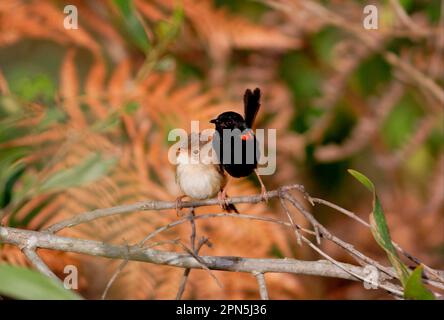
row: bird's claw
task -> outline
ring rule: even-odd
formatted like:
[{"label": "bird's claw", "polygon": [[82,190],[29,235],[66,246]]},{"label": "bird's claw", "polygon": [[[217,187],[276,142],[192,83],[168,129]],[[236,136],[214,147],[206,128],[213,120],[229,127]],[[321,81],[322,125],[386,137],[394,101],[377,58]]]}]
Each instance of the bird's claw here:
[{"label": "bird's claw", "polygon": [[225,211],[230,211],[230,206],[229,199],[225,191],[225,190],[218,192],[218,198],[220,207]]},{"label": "bird's claw", "polygon": [[225,200],[221,207],[222,207],[223,210],[227,212],[231,212],[232,210],[229,202],[227,201],[229,200]]},{"label": "bird's claw", "polygon": [[183,214],[181,212],[182,207],[183,209],[182,204],[182,200],[185,196],[184,195],[182,196],[177,197],[175,201],[175,205],[176,213],[177,217],[181,217]]},{"label": "bird's claw", "polygon": [[263,202],[268,203],[268,199],[269,199],[267,191],[265,187],[263,185],[261,188],[261,197],[262,201],[265,201]]},{"label": "bird's claw", "polygon": [[219,200],[219,204],[222,209],[223,210],[229,212],[233,210],[232,206],[229,201],[229,198],[226,193],[224,189],[223,191],[218,192],[217,199]]}]

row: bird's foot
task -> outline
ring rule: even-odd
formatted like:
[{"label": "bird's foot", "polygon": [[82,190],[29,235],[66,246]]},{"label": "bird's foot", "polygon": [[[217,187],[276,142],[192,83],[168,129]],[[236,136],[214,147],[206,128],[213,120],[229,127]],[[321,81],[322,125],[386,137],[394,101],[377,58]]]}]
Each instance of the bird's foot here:
[{"label": "bird's foot", "polygon": [[266,203],[268,203],[268,199],[269,199],[266,188],[256,168],[255,173],[258,179],[261,186],[261,200],[265,202]]},{"label": "bird's foot", "polygon": [[221,206],[222,210],[223,210],[230,213],[230,212],[234,212],[239,214],[239,212],[235,205],[229,202],[229,198],[225,191],[226,190],[221,190],[218,194],[219,205]]},{"label": "bird's foot", "polygon": [[178,197],[177,197],[175,201],[175,204],[176,214],[179,218],[180,217],[182,216],[181,209],[183,208],[182,205],[183,201],[181,200],[187,196],[183,195]]},{"label": "bird's foot", "polygon": [[220,207],[225,211],[228,211],[229,204],[228,199],[229,199],[227,195],[225,190],[220,190],[218,194],[218,199]]},{"label": "bird's foot", "polygon": [[266,186],[261,186],[261,195],[262,201],[265,201],[263,202],[268,203],[268,199],[269,199],[267,191],[265,187]]}]

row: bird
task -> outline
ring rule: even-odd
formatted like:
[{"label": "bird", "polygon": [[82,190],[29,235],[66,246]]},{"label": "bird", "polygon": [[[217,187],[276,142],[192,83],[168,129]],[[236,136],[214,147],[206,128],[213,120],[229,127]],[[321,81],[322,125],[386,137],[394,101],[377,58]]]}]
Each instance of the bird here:
[{"label": "bird", "polygon": [[[224,170],[231,176],[235,178],[245,177],[255,173],[261,185],[261,192],[262,198],[266,201],[268,200],[266,188],[260,176],[257,171],[257,167],[260,156],[258,141],[252,129],[254,122],[261,105],[260,103],[261,91],[257,87],[254,91],[247,89],[244,94],[244,116],[234,111],[227,111],[220,114],[214,119],[209,121],[215,125],[215,132],[213,136],[212,143],[220,163]],[[226,194],[220,196],[224,198]]]},{"label": "bird", "polygon": [[212,198],[218,195],[219,202],[222,209],[228,212],[234,212],[239,213],[237,209],[233,204],[227,203],[226,193],[224,189],[227,183],[227,176],[222,167],[213,159],[214,155],[212,151],[212,144],[211,140],[207,141],[201,141],[201,133],[194,132],[188,135],[188,140],[186,146],[182,145],[177,151],[176,156],[176,181],[180,189],[183,194],[176,199],[176,213],[179,215],[182,199],[188,197],[197,200],[202,200]]}]

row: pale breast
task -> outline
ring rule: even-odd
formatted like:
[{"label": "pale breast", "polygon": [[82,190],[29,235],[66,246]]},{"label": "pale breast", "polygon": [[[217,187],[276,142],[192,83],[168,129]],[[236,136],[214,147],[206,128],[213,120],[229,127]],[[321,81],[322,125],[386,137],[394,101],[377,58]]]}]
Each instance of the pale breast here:
[{"label": "pale breast", "polygon": [[176,176],[178,184],[184,194],[192,198],[201,200],[214,197],[226,184],[226,179],[225,175],[220,173],[215,165],[193,164],[178,164],[176,171]]}]

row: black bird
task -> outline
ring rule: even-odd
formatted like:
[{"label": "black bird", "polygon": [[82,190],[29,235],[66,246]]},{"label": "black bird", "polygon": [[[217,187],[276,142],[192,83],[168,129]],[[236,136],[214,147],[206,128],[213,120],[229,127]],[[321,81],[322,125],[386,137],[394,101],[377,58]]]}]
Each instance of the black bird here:
[{"label": "black bird", "polygon": [[260,155],[259,145],[256,137],[252,129],[255,119],[260,107],[260,99],[261,93],[258,87],[253,92],[249,89],[246,90],[244,96],[244,116],[232,111],[225,112],[209,122],[215,123],[216,131],[213,137],[213,148],[215,151],[222,167],[231,176],[237,178],[248,176],[254,172],[257,176],[261,185],[261,192],[264,200],[267,200],[266,193],[266,189],[256,169]]}]

